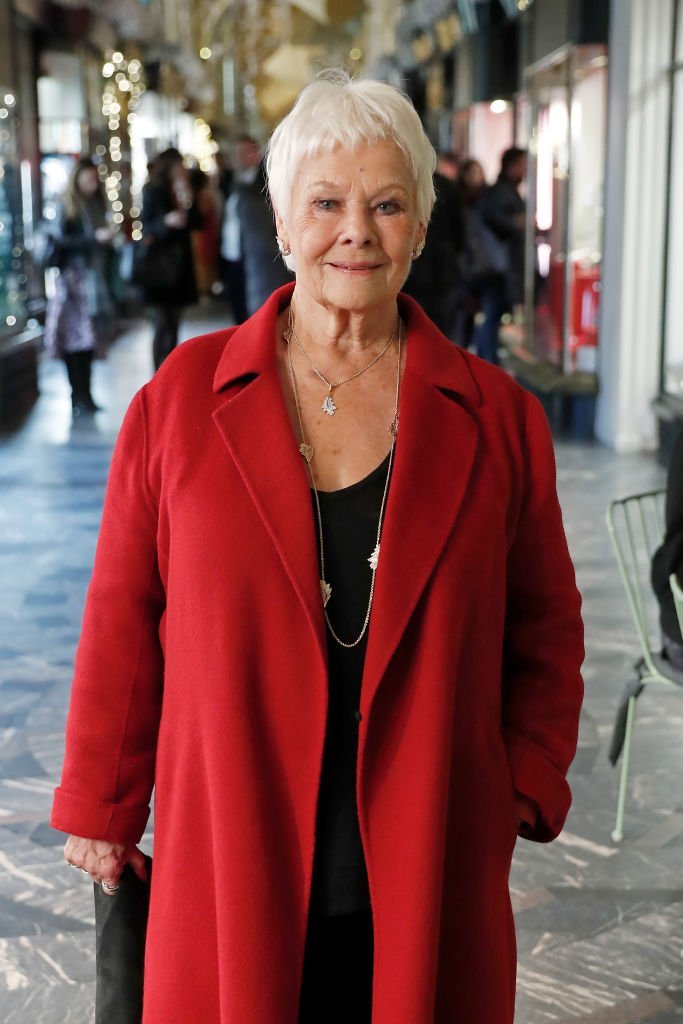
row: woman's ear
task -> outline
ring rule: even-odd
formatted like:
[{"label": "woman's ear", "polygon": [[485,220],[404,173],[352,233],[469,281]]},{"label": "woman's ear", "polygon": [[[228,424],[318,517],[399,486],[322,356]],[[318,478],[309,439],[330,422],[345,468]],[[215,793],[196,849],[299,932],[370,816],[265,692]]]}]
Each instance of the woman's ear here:
[{"label": "woman's ear", "polygon": [[287,233],[283,219],[278,210],[274,207],[274,211],[276,226],[276,231],[278,239],[281,241],[284,249],[289,249]]}]

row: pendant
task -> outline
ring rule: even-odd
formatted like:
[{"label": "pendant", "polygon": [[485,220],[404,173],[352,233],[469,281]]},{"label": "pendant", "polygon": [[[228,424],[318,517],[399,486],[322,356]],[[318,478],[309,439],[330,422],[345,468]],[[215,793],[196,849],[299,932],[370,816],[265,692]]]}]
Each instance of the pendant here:
[{"label": "pendant", "polygon": [[307,462],[309,465],[312,460],[314,453],[314,448],[309,444],[304,442],[299,445],[299,451],[302,456]]},{"label": "pendant", "polygon": [[377,571],[378,566],[378,562],[380,550],[380,546],[378,543],[368,559],[367,559],[373,572]]},{"label": "pendant", "polygon": [[395,441],[398,433],[399,422],[398,421],[398,416],[396,416],[389,427],[389,431]]},{"label": "pendant", "polygon": [[337,410],[337,408],[332,398],[331,391],[330,391],[322,404],[322,411],[328,415],[333,416]]},{"label": "pendant", "polygon": [[321,594],[324,607],[326,607],[330,599],[332,593],[332,589],[331,585],[324,580],[320,580]]}]

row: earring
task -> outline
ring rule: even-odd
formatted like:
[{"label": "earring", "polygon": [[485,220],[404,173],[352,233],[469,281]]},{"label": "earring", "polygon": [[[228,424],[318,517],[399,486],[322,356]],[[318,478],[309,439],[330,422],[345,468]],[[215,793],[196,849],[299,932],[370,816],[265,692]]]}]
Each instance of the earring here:
[{"label": "earring", "polygon": [[417,243],[415,247],[412,252],[412,259],[415,260],[420,257],[424,249],[425,245],[424,241],[420,241],[422,242]]},{"label": "earring", "polygon": [[284,256],[289,256],[291,253],[291,248],[287,245],[284,242],[278,235],[276,239],[277,244],[280,254]]}]

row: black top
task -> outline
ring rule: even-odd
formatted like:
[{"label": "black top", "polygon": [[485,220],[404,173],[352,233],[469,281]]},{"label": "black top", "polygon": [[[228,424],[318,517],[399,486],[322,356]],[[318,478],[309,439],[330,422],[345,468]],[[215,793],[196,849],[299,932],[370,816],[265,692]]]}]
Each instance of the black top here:
[{"label": "black top", "polygon": [[[370,899],[356,804],[356,769],[361,685],[368,632],[357,646],[349,649],[341,647],[327,631],[329,699],[327,729],[319,794],[311,908],[314,912],[334,915],[370,909]],[[361,630],[367,609],[372,572],[367,560],[375,548],[379,516],[388,466],[388,458],[361,482],[334,492],[319,492],[325,553],[326,578],[332,587],[332,594],[326,609],[338,636],[347,643],[355,640]],[[313,512],[316,517],[315,497],[312,492]]]},{"label": "black top", "polygon": [[191,232],[202,228],[203,218],[196,205],[192,205],[187,211],[186,227],[180,228],[168,227],[164,216],[178,208],[171,190],[153,182],[149,182],[143,187],[141,220],[143,225],[143,242],[138,244],[154,244],[156,248],[153,261],[157,273],[153,279],[145,282],[143,288],[145,302],[151,305],[183,307],[195,303],[198,297]]}]

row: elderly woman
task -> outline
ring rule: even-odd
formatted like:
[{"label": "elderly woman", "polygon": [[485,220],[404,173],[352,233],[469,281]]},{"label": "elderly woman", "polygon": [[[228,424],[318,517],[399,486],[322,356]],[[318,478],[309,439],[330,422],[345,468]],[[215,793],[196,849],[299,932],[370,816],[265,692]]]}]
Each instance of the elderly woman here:
[{"label": "elderly woman", "polygon": [[516,837],[549,842],[562,827],[571,799],[565,776],[575,750],[582,687],[580,606],[556,497],[552,445],[540,405],[501,371],[452,346],[400,289],[423,244],[433,200],[434,153],[408,100],[388,85],[333,73],[309,85],[271,138],[267,166],[281,252],[297,275],[244,324],[182,345],[132,401],[115,452],[74,680],[63,781],[54,801],[53,826],[71,834],[65,857],[113,890],[125,863],[144,873],[138,849],[155,787],[155,862],[147,938],[143,1021],[162,1024],[511,1024],[514,1010],[515,942],[507,878]]}]

